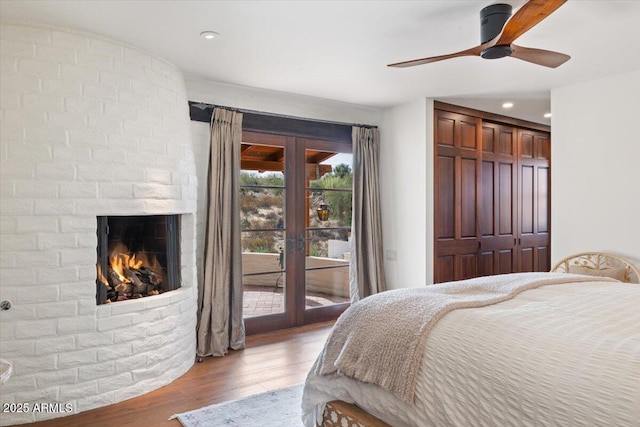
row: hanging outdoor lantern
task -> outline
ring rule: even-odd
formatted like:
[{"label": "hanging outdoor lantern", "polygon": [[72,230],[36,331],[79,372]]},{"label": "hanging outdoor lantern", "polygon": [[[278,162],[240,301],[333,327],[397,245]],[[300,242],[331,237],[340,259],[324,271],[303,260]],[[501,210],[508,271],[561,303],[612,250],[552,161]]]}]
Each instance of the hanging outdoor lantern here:
[{"label": "hanging outdoor lantern", "polygon": [[320,221],[327,221],[329,217],[330,209],[329,210],[329,205],[325,204],[320,204],[320,205],[317,210],[317,214]]}]

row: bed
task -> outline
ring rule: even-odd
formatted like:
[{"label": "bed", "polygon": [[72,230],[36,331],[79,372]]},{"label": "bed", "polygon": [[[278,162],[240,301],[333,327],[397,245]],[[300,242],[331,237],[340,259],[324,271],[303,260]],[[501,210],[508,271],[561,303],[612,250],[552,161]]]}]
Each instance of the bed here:
[{"label": "bed", "polygon": [[[424,328],[407,328],[406,314],[398,315],[397,305],[409,304],[405,313],[421,311],[418,294],[425,291],[427,299],[439,299],[423,289],[389,291],[371,306],[353,304],[337,322],[323,350],[306,379],[302,404],[305,427],[464,426],[528,425],[640,426],[640,274],[632,264],[617,256],[593,252],[574,255],[559,262],[550,273],[524,273],[488,277],[424,287],[445,290],[448,300],[465,299],[468,303],[440,313],[417,345],[406,345],[392,332]],[[487,285],[492,296],[480,302],[465,296],[465,289],[482,289],[485,294]],[[521,284],[505,286],[509,294],[506,298],[496,296],[493,282],[501,284],[511,282]],[[402,357],[419,356],[417,367],[412,369]],[[390,331],[391,338],[380,340],[378,330]],[[375,337],[368,341],[358,336],[363,331]],[[384,372],[393,370],[400,372],[390,380]],[[381,373],[370,373],[375,365],[384,366]],[[372,324],[362,320],[369,316],[377,320]],[[386,353],[400,353],[390,360]],[[352,309],[357,313],[346,316]],[[384,298],[392,300],[388,306]]]}]

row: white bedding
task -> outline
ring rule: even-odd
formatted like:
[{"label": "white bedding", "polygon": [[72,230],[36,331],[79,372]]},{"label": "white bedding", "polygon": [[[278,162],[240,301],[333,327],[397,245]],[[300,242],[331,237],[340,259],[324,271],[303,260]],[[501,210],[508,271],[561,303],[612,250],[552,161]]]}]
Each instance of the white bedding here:
[{"label": "white bedding", "polygon": [[418,377],[414,404],[409,404],[376,386],[361,383],[340,375],[314,376],[312,368],[306,382],[302,406],[305,426],[313,427],[321,415],[327,401],[339,399],[359,406],[395,427],[412,426],[501,426],[510,425],[533,426],[640,426],[640,285],[605,282],[589,282],[547,286],[523,292],[511,300],[481,308],[456,310],[446,315],[430,332]]}]

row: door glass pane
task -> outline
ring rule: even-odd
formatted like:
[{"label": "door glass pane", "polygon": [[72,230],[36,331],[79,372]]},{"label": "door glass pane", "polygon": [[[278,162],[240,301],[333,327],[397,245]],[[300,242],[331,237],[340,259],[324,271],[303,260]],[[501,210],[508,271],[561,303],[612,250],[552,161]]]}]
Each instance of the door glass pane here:
[{"label": "door glass pane", "polygon": [[240,182],[240,189],[242,252],[244,296],[243,313],[245,318],[285,312],[285,211],[284,147],[244,144],[242,144]]},{"label": "door glass pane", "polygon": [[330,305],[349,301],[349,268],[353,178],[352,169],[352,155],[348,153],[337,153],[322,151],[306,150],[307,166],[306,201],[306,254],[305,267],[306,287],[305,292],[306,308]]}]

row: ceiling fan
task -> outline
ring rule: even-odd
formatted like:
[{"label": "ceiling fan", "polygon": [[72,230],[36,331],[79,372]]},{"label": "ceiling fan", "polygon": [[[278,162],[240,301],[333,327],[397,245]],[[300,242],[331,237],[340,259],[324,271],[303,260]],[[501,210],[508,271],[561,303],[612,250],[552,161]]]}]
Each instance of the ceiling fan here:
[{"label": "ceiling fan", "polygon": [[513,42],[564,4],[568,0],[529,0],[511,17],[512,7],[508,4],[492,4],[482,9],[480,13],[481,23],[481,45],[469,49],[450,54],[424,58],[390,64],[387,66],[401,68],[425,64],[462,56],[479,56],[486,59],[496,59],[508,56],[539,65],[555,68],[569,60],[571,56],[558,52],[524,47],[516,45]]}]

